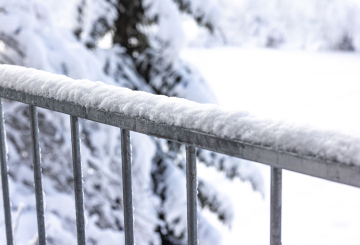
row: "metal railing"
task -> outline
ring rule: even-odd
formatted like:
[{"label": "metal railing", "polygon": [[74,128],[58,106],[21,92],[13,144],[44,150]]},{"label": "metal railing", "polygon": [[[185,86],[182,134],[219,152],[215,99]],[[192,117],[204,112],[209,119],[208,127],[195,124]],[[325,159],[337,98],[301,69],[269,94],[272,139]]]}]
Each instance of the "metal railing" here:
[{"label": "metal railing", "polygon": [[[95,107],[86,107],[82,105],[40,96],[0,86],[0,97],[29,104],[33,150],[34,174],[39,244],[46,244],[46,234],[44,220],[44,206],[39,149],[38,130],[38,123],[36,107],[40,107],[70,115],[75,197],[77,236],[78,244],[84,245],[86,241],[85,231],[84,202],[83,187],[78,118],[86,119],[120,128],[121,132],[121,142],[123,173],[123,180],[125,244],[130,245],[134,244],[131,169],[130,142],[130,131],[158,137],[186,144],[186,167],[188,244],[193,245],[198,244],[197,229],[197,181],[196,158],[196,147],[269,165],[271,166],[271,174],[270,245],[281,245],[282,169],[285,169],[350,185],[360,187],[360,168],[327,159],[321,159],[314,156],[302,156],[292,153],[277,150],[236,140],[232,140],[194,130],[188,128],[169,125],[142,118],[128,116],[118,113],[105,111]],[[6,152],[4,120],[1,103],[0,104],[0,148],[2,187],[6,227],[7,245],[13,244],[8,176],[8,170]]]}]

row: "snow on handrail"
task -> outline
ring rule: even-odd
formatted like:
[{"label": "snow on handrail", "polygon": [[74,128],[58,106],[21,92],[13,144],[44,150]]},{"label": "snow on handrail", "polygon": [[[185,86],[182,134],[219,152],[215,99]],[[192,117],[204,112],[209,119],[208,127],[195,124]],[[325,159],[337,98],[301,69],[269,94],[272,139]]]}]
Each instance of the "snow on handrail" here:
[{"label": "snow on handrail", "polygon": [[[124,128],[130,130],[173,140],[218,152],[314,176],[351,185],[360,187],[360,180],[355,180],[360,172],[356,166],[360,166],[360,136],[340,131],[329,131],[307,125],[268,118],[242,111],[227,110],[219,106],[210,104],[200,104],[183,99],[151,94],[108,85],[101,82],[93,82],[86,80],[74,80],[62,75],[57,75],[33,69],[7,65],[0,65],[0,96],[91,120]],[[311,163],[311,172],[306,168]],[[68,104],[67,108],[59,104]]]},{"label": "snow on handrail", "polygon": [[[78,117],[118,127],[122,129],[123,168],[127,173],[123,172],[124,190],[125,244],[133,244],[133,220],[131,188],[131,166],[129,154],[129,130],[179,142],[187,145],[188,226],[189,244],[197,244],[196,195],[196,174],[195,149],[201,148],[266,164],[272,166],[271,200],[271,244],[281,244],[281,168],[354,186],[360,187],[360,136],[350,135],[342,130],[330,131],[308,125],[291,122],[240,111],[230,111],[216,105],[196,103],[182,99],[150,94],[86,80],[74,80],[65,76],[11,65],[0,65],[0,97],[29,104],[31,108],[36,106],[71,115],[74,170],[74,175],[77,179],[75,188],[77,213],[78,244],[85,244],[85,237],[81,164],[79,146]],[[7,183],[6,159],[2,163],[2,179]],[[3,195],[8,195],[7,185],[3,183]],[[45,241],[45,230],[42,234]],[[4,139],[4,131],[0,134]],[[37,184],[41,187],[41,181]]]}]

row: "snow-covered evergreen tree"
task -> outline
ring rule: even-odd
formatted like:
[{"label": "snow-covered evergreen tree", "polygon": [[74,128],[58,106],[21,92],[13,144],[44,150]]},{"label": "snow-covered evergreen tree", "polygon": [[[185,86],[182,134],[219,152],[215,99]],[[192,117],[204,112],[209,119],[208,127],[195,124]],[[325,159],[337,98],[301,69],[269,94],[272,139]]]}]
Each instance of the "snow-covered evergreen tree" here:
[{"label": "snow-covered evergreen tree", "polygon": [[[180,19],[181,10],[211,31],[221,27],[217,25],[220,15],[214,2],[199,0],[83,0],[62,2],[43,0],[18,0],[14,1],[0,0],[0,63],[19,65],[44,70],[78,79],[82,78],[154,93],[180,97],[203,103],[215,103],[215,97],[198,72],[178,57],[184,38]],[[186,196],[184,147],[179,144],[131,132],[133,162],[133,186],[135,214],[135,238],[137,244],[186,244]],[[82,159],[84,174],[84,188],[88,244],[111,244],[123,241],[123,224],[120,137],[120,129],[81,119]],[[69,120],[69,116],[50,111],[39,109],[39,123],[46,208],[46,217],[48,244],[75,244],[75,218]],[[30,238],[36,245],[35,204],[33,179],[28,107],[23,104],[4,100],[4,105],[9,153],[10,183],[14,223],[18,224],[15,238],[18,244],[27,244]],[[211,184],[199,178],[199,230],[200,244],[220,244],[221,237],[202,214],[201,208],[206,207],[217,215],[220,220],[229,225],[234,214],[231,205]],[[199,162],[223,172],[225,177],[250,181],[254,189],[262,192],[262,179],[256,168],[248,162],[199,149],[198,154]],[[99,44],[104,38],[111,37],[112,41],[109,48],[100,48]],[[5,241],[2,229],[0,241]]]},{"label": "snow-covered evergreen tree", "polygon": [[232,45],[261,46],[259,47],[278,48],[282,47],[289,48],[319,50],[356,51],[360,50],[360,7],[360,1],[356,0],[304,0],[300,1],[296,0],[243,0],[239,1],[227,0],[222,1],[224,10],[229,18],[223,19],[222,24],[223,36],[219,35],[214,35],[210,36],[204,29],[200,29],[198,36],[192,43],[194,45],[223,45],[225,39],[225,43]]}]

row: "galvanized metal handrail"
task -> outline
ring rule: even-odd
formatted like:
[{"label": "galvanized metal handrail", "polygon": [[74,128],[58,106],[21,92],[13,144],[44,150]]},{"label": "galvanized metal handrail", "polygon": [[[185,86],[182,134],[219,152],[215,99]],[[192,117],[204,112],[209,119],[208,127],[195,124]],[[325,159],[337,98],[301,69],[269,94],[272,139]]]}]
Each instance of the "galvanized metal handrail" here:
[{"label": "galvanized metal handrail", "polygon": [[[105,111],[95,107],[86,107],[79,104],[58,100],[3,87],[0,87],[0,97],[25,103],[30,105],[31,127],[33,147],[34,171],[38,225],[39,244],[46,244],[45,221],[44,213],[41,174],[36,106],[70,115],[73,163],[77,233],[78,244],[85,244],[86,239],[82,177],[81,157],[78,122],[78,118],[81,118],[118,127],[121,129],[123,176],[124,215],[125,231],[125,244],[134,245],[133,211],[132,200],[130,131],[158,137],[186,144],[186,176],[188,211],[188,244],[194,245],[198,243],[197,230],[197,191],[196,160],[195,153],[197,147],[265,164],[272,166],[271,177],[271,204],[270,245],[281,245],[281,235],[282,169],[285,169],[350,185],[360,187],[360,167],[352,166],[329,159],[322,159],[312,156],[303,156],[266,147],[247,143],[239,140],[232,140],[194,130],[188,128],[169,125],[142,118],[128,116],[120,113]],[[13,240],[7,166],[4,119],[0,102],[0,144],[1,172],[7,240],[8,245],[13,244]]]}]

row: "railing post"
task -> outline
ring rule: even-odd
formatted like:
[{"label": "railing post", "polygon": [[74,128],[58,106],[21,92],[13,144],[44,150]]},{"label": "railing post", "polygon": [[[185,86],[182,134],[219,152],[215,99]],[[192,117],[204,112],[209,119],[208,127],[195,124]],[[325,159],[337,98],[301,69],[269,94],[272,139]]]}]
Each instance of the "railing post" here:
[{"label": "railing post", "polygon": [[38,120],[37,109],[34,105],[29,105],[30,118],[31,124],[32,148],[33,155],[34,177],[35,190],[36,202],[37,217],[38,229],[38,235],[39,245],[45,245],[46,243],[45,221],[44,206],[43,193],[43,189],[41,171],[41,162],[39,142],[38,133]]},{"label": "railing post", "polygon": [[85,230],[85,223],[84,204],[83,181],[83,177],[81,161],[80,144],[79,131],[79,127],[78,118],[74,116],[70,116],[72,148],[73,164],[74,184],[75,199],[76,215],[77,239],[78,245],[86,245]]},{"label": "railing post", "polygon": [[132,188],[132,181],[131,158],[130,135],[129,130],[121,129],[121,143],[122,165],[122,170],[123,192],[124,219],[125,243],[125,245],[134,245],[134,236],[133,231],[134,227],[133,216]]},{"label": "railing post", "polygon": [[11,209],[10,198],[8,178],[7,154],[6,149],[6,137],[4,121],[4,117],[2,107],[2,101],[0,97],[0,137],[1,143],[0,141],[1,146],[0,146],[1,168],[2,188],[3,194],[4,216],[5,220],[6,232],[7,245],[12,245],[14,244],[13,237],[12,222],[11,215]]},{"label": "railing post", "polygon": [[198,237],[197,230],[198,226],[197,215],[197,180],[196,157],[196,150],[194,146],[188,145],[186,147],[186,176],[187,198],[187,218],[188,240],[188,245],[198,245]]},{"label": "railing post", "polygon": [[271,222],[270,233],[270,245],[281,245],[281,229],[282,207],[282,169],[273,167],[271,167],[271,205],[270,218]]}]

